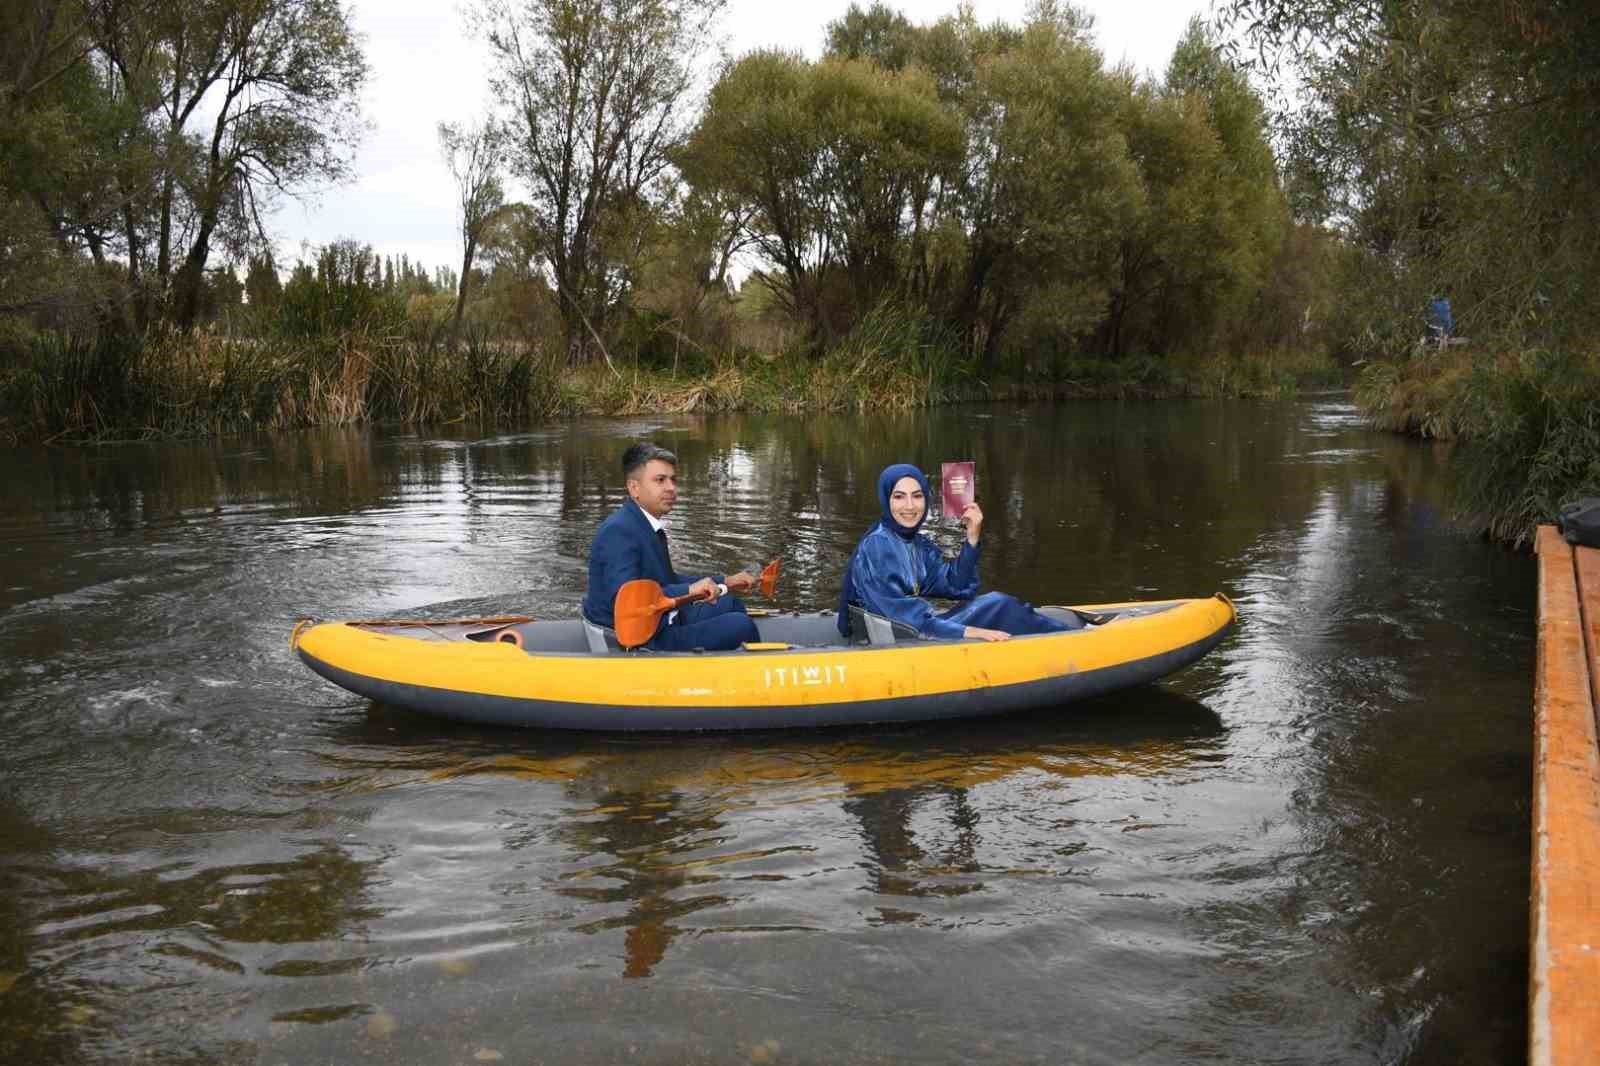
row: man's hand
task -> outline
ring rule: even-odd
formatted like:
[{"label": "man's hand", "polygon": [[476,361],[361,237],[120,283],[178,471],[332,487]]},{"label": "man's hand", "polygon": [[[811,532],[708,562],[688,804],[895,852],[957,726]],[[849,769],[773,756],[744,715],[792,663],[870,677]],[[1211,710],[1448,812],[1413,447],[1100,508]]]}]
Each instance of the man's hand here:
[{"label": "man's hand", "polygon": [[972,626],[965,626],[964,637],[968,639],[979,639],[990,642],[1008,641],[1012,636],[1004,631]]},{"label": "man's hand", "polygon": [[689,586],[686,594],[700,598],[710,603],[715,603],[718,599],[720,594],[719,585],[709,577],[704,577]]},{"label": "man's hand", "polygon": [[969,544],[975,547],[978,545],[984,517],[980,507],[975,501],[966,505],[960,517],[960,523],[966,528],[966,538]]},{"label": "man's hand", "polygon": [[739,592],[747,592],[756,587],[758,579],[745,570],[740,572],[730,575],[725,580],[725,585],[730,591]]}]

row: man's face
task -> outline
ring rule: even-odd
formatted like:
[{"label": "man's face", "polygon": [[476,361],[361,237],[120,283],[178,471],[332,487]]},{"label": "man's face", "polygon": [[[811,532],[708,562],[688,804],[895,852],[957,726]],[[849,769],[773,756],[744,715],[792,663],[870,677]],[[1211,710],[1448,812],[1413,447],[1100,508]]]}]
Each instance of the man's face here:
[{"label": "man's face", "polygon": [[649,461],[637,476],[627,479],[627,489],[633,500],[645,511],[658,519],[665,517],[674,506],[677,490],[677,479],[674,465],[658,459]]}]

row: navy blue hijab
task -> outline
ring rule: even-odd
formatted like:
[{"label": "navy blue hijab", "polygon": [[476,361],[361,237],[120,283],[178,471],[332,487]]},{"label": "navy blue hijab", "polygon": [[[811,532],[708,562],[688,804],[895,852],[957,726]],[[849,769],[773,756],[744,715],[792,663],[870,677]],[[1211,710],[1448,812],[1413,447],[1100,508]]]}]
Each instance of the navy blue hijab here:
[{"label": "navy blue hijab", "polygon": [[[914,539],[928,516],[927,502],[931,496],[929,483],[925,475],[915,466],[908,464],[894,464],[884,469],[878,477],[878,495],[882,518],[867,530],[867,535],[880,526],[907,541]],[[896,520],[889,509],[889,500],[895,484],[905,477],[914,478],[925,495],[925,505],[922,517],[914,527],[905,527]],[[853,552],[845,567],[836,624],[842,636],[849,636],[848,609],[856,594],[852,574],[855,552]]]}]

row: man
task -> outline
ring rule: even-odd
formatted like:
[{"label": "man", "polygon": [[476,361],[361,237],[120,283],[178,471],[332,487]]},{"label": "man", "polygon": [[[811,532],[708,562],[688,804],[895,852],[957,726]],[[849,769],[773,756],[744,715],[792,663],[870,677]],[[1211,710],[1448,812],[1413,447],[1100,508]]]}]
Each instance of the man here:
[{"label": "man", "polygon": [[732,591],[747,591],[756,585],[756,577],[743,571],[724,578],[717,574],[690,580],[679,576],[672,567],[663,520],[675,504],[677,492],[676,455],[652,443],[642,442],[630,446],[623,455],[622,466],[629,499],[600,525],[591,547],[587,589],[581,612],[590,622],[609,627],[614,625],[613,605],[618,591],[628,581],[644,578],[659,582],[666,596],[676,598],[692,592],[706,597],[664,614],[648,647],[662,651],[729,650],[759,638],[757,628],[736,596],[720,594],[719,582]]}]

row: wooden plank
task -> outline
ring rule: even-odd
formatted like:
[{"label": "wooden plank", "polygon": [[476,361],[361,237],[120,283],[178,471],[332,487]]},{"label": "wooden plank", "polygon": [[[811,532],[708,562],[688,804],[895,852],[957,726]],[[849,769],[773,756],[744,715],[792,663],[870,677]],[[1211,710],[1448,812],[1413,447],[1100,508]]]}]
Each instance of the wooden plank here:
[{"label": "wooden plank", "polygon": [[1588,547],[1573,548],[1578,582],[1580,618],[1582,624],[1591,690],[1591,698],[1595,708],[1600,712],[1600,550]]},{"label": "wooden plank", "polygon": [[[1535,706],[1532,898],[1530,904],[1531,935],[1529,1060],[1535,1066],[1571,1066],[1594,1061],[1594,1049],[1600,1046],[1600,799],[1600,754],[1596,745],[1595,705],[1574,554],[1552,526],[1538,529],[1539,605]],[[1600,581],[1591,585],[1591,617],[1600,615]]]}]

